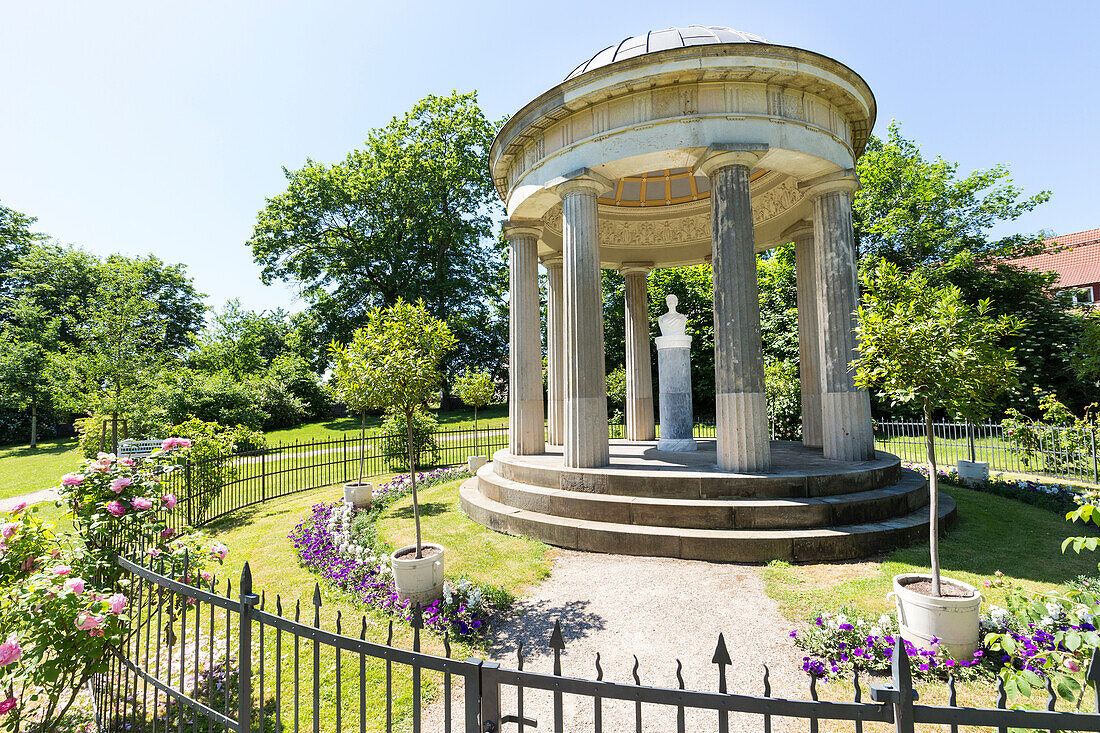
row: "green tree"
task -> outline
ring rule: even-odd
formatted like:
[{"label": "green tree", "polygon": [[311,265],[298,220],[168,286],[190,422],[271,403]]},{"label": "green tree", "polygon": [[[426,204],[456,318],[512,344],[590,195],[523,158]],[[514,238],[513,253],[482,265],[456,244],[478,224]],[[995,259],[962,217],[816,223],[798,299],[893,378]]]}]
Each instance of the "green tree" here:
[{"label": "green tree", "polygon": [[1072,367],[1081,379],[1089,383],[1095,388],[1100,388],[1100,309],[1093,309],[1079,311],[1080,325],[1080,339],[1071,361]]},{"label": "green tree", "polygon": [[[329,339],[346,341],[354,328],[365,323],[372,309],[422,299],[429,313],[473,330],[499,315],[488,302],[498,295],[503,246],[491,229],[500,204],[488,172],[487,154],[498,125],[487,120],[477,103],[476,92],[429,96],[417,103],[407,114],[370,133],[363,147],[351,152],[344,161],[330,165],[309,160],[299,170],[285,170],[287,190],[268,199],[258,218],[249,243],[265,283],[278,279],[297,282]],[[478,343],[462,331],[463,343]]]},{"label": "green tree", "polygon": [[342,379],[355,386],[352,393],[357,405],[400,413],[405,419],[416,533],[416,559],[423,557],[416,481],[417,462],[413,430],[415,411],[438,391],[442,377],[439,365],[446,354],[454,345],[456,340],[445,322],[433,317],[422,302],[411,304],[399,298],[395,304],[387,308],[377,309],[369,314],[366,326],[355,331],[351,342],[346,348],[333,343],[334,374],[346,374]]},{"label": "green tree", "polygon": [[984,259],[1016,253],[1025,245],[1038,245],[1037,236],[1017,234],[996,238],[990,236],[991,229],[1001,222],[1013,221],[1049,199],[1049,190],[1025,198],[1021,188],[1013,184],[1008,165],[998,165],[960,178],[957,164],[942,159],[926,160],[915,141],[903,137],[898,122],[892,121],[885,139],[872,136],[857,166],[861,189],[853,196],[853,216],[860,256],[871,256],[888,260],[905,270],[947,262],[959,254],[970,253]]},{"label": "green tree", "polygon": [[58,318],[44,312],[29,299],[24,297],[5,308],[6,321],[0,331],[0,405],[20,411],[30,410],[30,448],[37,448],[38,432],[38,415],[40,408],[51,403],[56,388],[52,368],[57,355]]},{"label": "green tree", "polygon": [[8,275],[15,262],[29,251],[33,245],[45,238],[44,235],[33,232],[31,228],[36,222],[35,218],[0,204],[0,273],[5,274],[0,280],[0,299],[3,299],[13,285]]},{"label": "green tree", "polygon": [[474,408],[475,454],[477,449],[478,409],[488,404],[492,398],[495,390],[492,377],[488,371],[476,370],[467,367],[465,371],[457,376],[452,380],[454,393],[466,404]]},{"label": "green tree", "polygon": [[919,270],[905,276],[893,262],[881,261],[877,267],[867,269],[861,278],[866,294],[858,313],[859,357],[853,363],[856,385],[874,390],[892,404],[916,404],[924,414],[930,494],[930,547],[934,596],[940,596],[940,572],[938,548],[938,483],[932,413],[941,408],[955,416],[976,419],[989,409],[995,396],[1014,381],[1019,370],[1010,350],[997,345],[1000,340],[1022,327],[1020,320],[1010,315],[992,316],[988,300],[973,306],[966,303],[959,288],[951,286],[934,287]]}]

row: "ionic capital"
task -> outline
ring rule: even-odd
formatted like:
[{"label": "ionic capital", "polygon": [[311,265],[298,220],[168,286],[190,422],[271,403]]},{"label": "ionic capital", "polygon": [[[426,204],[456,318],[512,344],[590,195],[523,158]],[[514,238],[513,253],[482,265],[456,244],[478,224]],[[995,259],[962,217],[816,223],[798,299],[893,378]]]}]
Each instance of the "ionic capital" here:
[{"label": "ionic capital", "polygon": [[578,191],[591,191],[598,195],[615,188],[615,182],[588,168],[581,168],[554,179],[547,183],[546,187],[562,197]]},{"label": "ionic capital", "polygon": [[623,262],[619,268],[619,273],[623,275],[639,274],[646,275],[654,268],[654,262]]},{"label": "ionic capital", "polygon": [[505,221],[502,228],[505,239],[510,241],[521,236],[532,236],[538,239],[542,234],[542,230],[541,221],[535,220],[516,219]]},{"label": "ionic capital", "polygon": [[802,182],[798,183],[798,189],[812,200],[817,198],[824,194],[839,191],[852,193],[860,188],[858,177],[854,169],[844,169]]},{"label": "ionic capital", "polygon": [[769,146],[764,143],[717,143],[711,145],[695,164],[694,170],[710,177],[713,172],[721,168],[733,165],[742,165],[750,169],[756,165],[768,152]]},{"label": "ionic capital", "polygon": [[790,226],[782,232],[781,238],[784,242],[793,241],[807,237],[812,237],[814,234],[814,226],[812,221],[803,219]]}]

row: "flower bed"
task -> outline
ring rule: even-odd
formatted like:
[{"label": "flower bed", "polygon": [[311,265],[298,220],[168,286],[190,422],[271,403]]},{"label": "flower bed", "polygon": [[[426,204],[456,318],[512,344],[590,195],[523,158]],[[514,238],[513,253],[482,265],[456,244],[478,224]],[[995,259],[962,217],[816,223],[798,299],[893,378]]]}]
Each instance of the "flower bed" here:
[{"label": "flower bed", "polygon": [[[377,520],[386,507],[411,492],[411,481],[409,475],[401,475],[373,491],[374,501],[370,510],[359,510],[341,501],[313,506],[310,516],[299,524],[289,536],[295,546],[300,563],[322,576],[331,585],[350,594],[363,603],[390,615],[408,620],[412,618],[410,603],[398,599],[389,562],[390,548],[377,537]],[[462,636],[475,635],[483,631],[492,614],[505,604],[503,594],[495,589],[480,586],[462,577],[457,582],[445,581],[443,600],[434,602],[422,609],[425,626],[439,633],[449,632]],[[417,485],[420,489],[469,476],[465,469],[439,469],[418,474]]]},{"label": "flower bed", "polygon": [[[1032,480],[1021,480],[1009,479],[998,476],[990,476],[987,481],[971,485],[964,485],[969,489],[1013,499],[1020,502],[1058,513],[1066,513],[1076,508],[1082,489],[1076,486]],[[963,487],[956,470],[938,469],[937,474],[943,481]],[[927,464],[903,462],[903,467],[918,472],[925,476],[929,475]]]}]

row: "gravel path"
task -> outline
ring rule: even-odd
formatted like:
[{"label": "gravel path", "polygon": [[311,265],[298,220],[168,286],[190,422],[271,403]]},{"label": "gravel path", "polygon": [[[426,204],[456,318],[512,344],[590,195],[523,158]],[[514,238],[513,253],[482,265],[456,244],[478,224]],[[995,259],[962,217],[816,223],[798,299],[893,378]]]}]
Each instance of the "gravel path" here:
[{"label": "gravel path", "polygon": [[56,488],[49,488],[38,491],[18,496],[5,499],[0,499],[0,513],[6,512],[16,505],[24,502],[29,505],[41,502],[56,500],[59,496]]},{"label": "gravel path", "polygon": [[[524,642],[525,670],[552,672],[553,658],[548,643],[555,619],[560,620],[566,647],[562,662],[564,675],[595,679],[595,656],[599,651],[605,680],[633,683],[634,654],[638,659],[641,684],[676,688],[676,658],[683,662],[683,676],[687,689],[717,691],[717,667],[711,663],[719,633],[723,633],[733,664],[728,671],[729,692],[762,695],[762,663],[770,665],[772,695],[808,699],[807,678],[801,670],[802,653],[790,643],[791,624],[781,615],[775,602],[766,596],[756,567],[669,559],[596,554],[558,550],[551,576],[517,604],[516,611],[495,633],[490,658],[514,669],[516,642]],[[635,708],[631,702],[603,701],[604,731],[635,731]],[[565,697],[565,731],[592,731],[592,699]],[[524,715],[539,720],[538,730],[552,730],[551,695],[527,690]],[[642,731],[675,731],[675,710],[656,706],[644,706]],[[687,730],[716,730],[716,713],[687,712]],[[732,715],[730,730],[762,731],[761,717]],[[503,688],[503,714],[515,713],[515,688]],[[426,714],[426,722],[438,722],[441,711],[435,705]],[[783,720],[773,720],[773,731],[786,730]]]}]

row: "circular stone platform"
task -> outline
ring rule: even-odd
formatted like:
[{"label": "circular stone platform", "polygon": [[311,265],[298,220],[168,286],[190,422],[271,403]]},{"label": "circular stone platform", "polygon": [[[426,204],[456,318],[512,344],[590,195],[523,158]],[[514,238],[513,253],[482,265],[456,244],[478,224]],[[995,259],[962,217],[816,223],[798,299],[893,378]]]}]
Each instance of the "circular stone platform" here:
[{"label": "circular stone platform", "polygon": [[[726,473],[717,469],[714,441],[702,439],[697,453],[658,452],[655,442],[610,441],[611,465],[598,468],[565,468],[560,446],[547,446],[545,455],[514,456],[503,450],[460,488],[461,505],[471,518],[498,531],[535,538],[553,545],[591,551],[723,561],[764,562],[774,559],[807,562],[859,558],[925,537],[928,529],[928,482],[916,472],[902,469],[898,457],[880,451],[870,462],[843,462],[825,459],[821,452],[792,442],[772,441],[773,470],[765,474]],[[947,527],[955,518],[955,503],[945,495],[940,506],[941,523]]]}]

